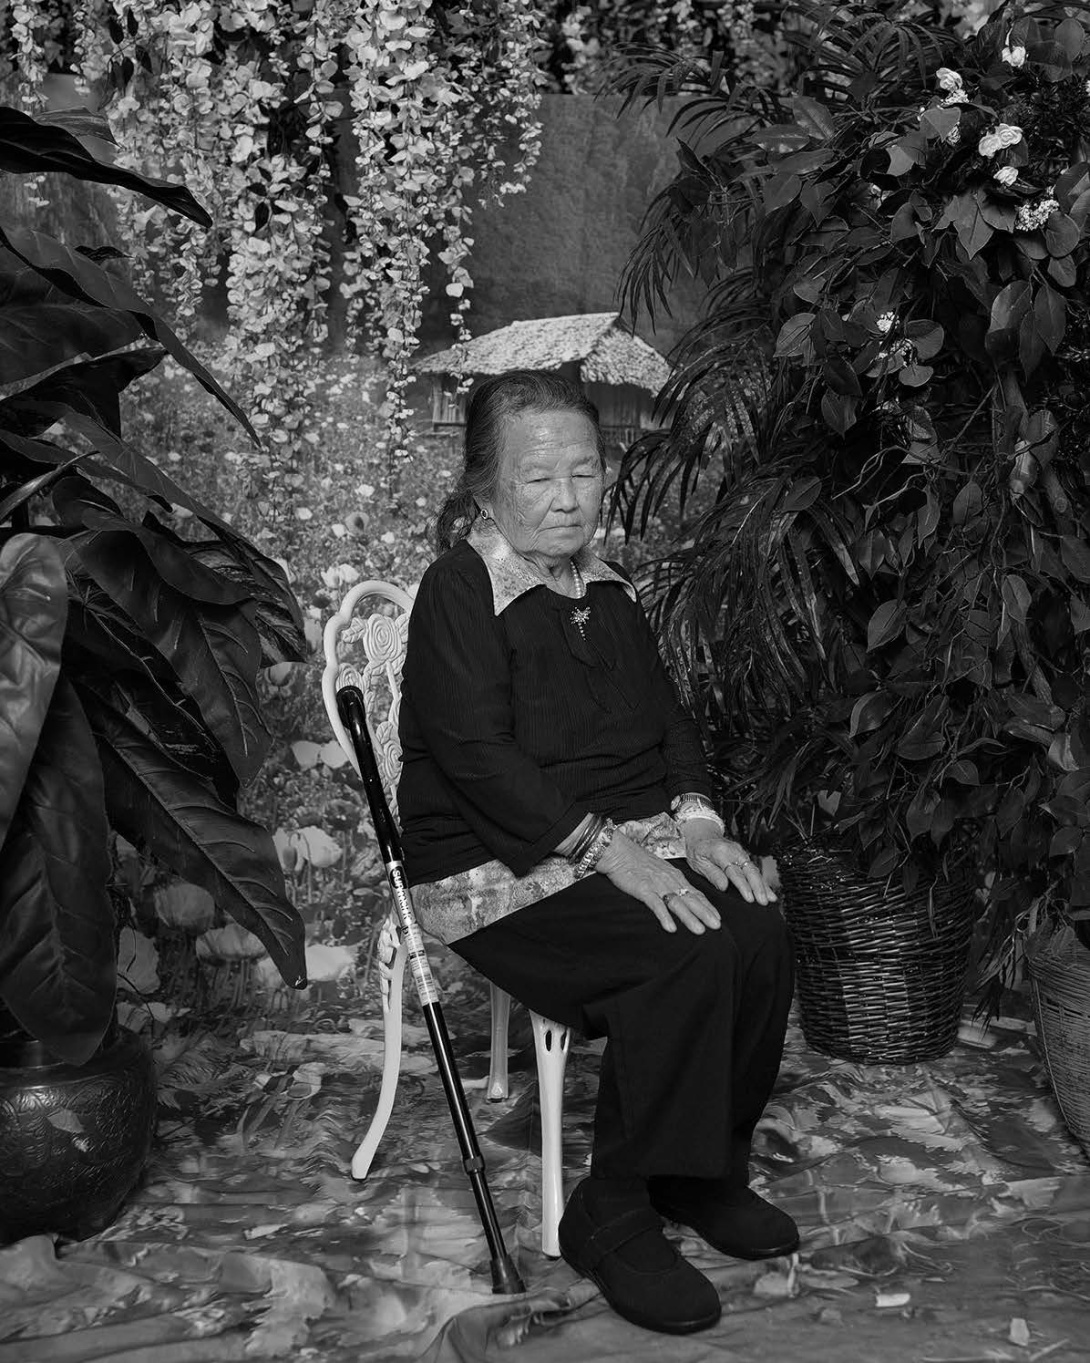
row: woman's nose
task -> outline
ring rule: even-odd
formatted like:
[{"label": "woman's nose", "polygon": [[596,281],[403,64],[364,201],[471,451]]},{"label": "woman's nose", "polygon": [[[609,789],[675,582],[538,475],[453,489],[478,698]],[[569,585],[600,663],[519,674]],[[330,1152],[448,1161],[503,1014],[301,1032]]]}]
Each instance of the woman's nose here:
[{"label": "woman's nose", "polygon": [[557,505],[563,508],[572,508],[578,505],[574,480],[570,478],[558,479],[555,496]]}]

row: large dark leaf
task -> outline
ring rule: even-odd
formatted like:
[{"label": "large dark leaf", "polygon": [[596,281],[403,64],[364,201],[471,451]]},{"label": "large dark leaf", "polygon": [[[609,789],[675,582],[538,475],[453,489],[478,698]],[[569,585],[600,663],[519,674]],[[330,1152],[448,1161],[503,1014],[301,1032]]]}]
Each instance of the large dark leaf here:
[{"label": "large dark leaf", "polygon": [[113,145],[117,145],[107,118],[102,114],[93,112],[85,107],[81,106],[43,112],[36,112],[34,116],[37,122],[41,125],[62,127],[79,138],[91,137],[99,139]]},{"label": "large dark leaf", "polygon": [[308,656],[300,607],[287,582],[286,576],[280,565],[263,554],[247,540],[236,538],[225,544],[218,541],[203,541],[191,547],[200,560],[223,574],[251,584],[256,592],[255,623],[261,638],[263,667],[282,661],[302,661]]},{"label": "large dark leaf", "polygon": [[239,780],[200,711],[180,687],[176,674],[97,585],[80,574],[74,580],[61,667],[134,724],[138,730],[196,776],[212,784],[221,799],[233,804],[239,792]]},{"label": "large dark leaf", "polygon": [[100,512],[105,511],[114,516],[121,516],[120,509],[116,502],[94,484],[77,472],[72,472],[60,477],[52,487],[51,498],[53,510],[61,525],[72,528],[84,526],[84,517],[90,511]]},{"label": "large dark leaf", "polygon": [[31,173],[46,171],[66,173],[86,181],[118,185],[134,190],[207,228],[212,227],[212,218],[185,186],[143,176],[122,166],[98,161],[73,134],[55,120],[42,123],[29,115],[10,107],[0,106],[0,171]]},{"label": "large dark leaf", "polygon": [[[127,555],[139,557],[138,548],[142,548],[159,575],[167,585],[190,599],[216,606],[234,606],[254,598],[255,584],[217,571],[194,552],[190,544],[169,532],[165,526],[149,513],[141,526],[134,526],[122,516],[103,507],[85,503],[81,518],[83,525],[107,538],[106,542],[114,545],[123,558]],[[132,537],[127,544],[124,537]],[[115,541],[112,536],[122,537]]]},{"label": "large dark leaf", "polygon": [[109,690],[115,679],[136,673],[163,688],[176,687],[176,678],[172,668],[134,626],[131,620],[95,582],[78,571],[71,577],[68,620],[64,643],[63,667],[82,681]]},{"label": "large dark leaf", "polygon": [[30,437],[41,435],[55,423],[76,414],[85,415],[103,425],[115,435],[120,436],[120,416],[119,395],[134,380],[156,367],[166,352],[157,346],[143,348],[71,365],[55,370],[46,378],[0,403],[0,427]]},{"label": "large dark leaf", "polygon": [[[88,459],[84,464],[85,471],[106,479],[115,481],[164,503],[181,505],[229,538],[238,538],[238,532],[208,508],[187,493],[166,474],[125,440],[115,436],[104,426],[90,418],[73,414],[67,420],[71,429],[93,443],[97,450],[108,462],[104,464]],[[0,429],[0,451],[5,447],[29,460],[55,465],[70,459],[70,452],[45,440],[32,440]]]},{"label": "large dark leaf", "polygon": [[303,923],[287,896],[279,862],[270,834],[215,797],[205,784],[151,744],[130,722],[86,692],[82,697],[96,737],[107,784],[107,804],[112,823],[126,838],[161,859],[181,877],[206,889],[219,906],[261,939],[286,982],[297,989],[306,985]]},{"label": "large dark leaf", "polygon": [[[256,697],[256,676],[261,663],[260,643],[250,609],[233,605],[219,606],[193,600],[164,580],[135,531],[96,530],[72,537],[68,545],[81,566],[128,616],[172,668],[185,692],[200,710],[242,782],[250,781],[259,769],[268,746],[269,734],[262,720]],[[180,550],[170,570],[177,581],[187,566]],[[198,573],[211,580],[216,576],[199,565],[190,576],[199,590]]]},{"label": "large dark leaf", "polygon": [[988,354],[998,358],[1003,357],[1012,347],[1023,319],[1032,306],[1032,289],[1025,280],[1016,280],[1004,287],[992,302],[989,328],[985,341]]},{"label": "large dark leaf", "polygon": [[239,780],[199,710],[180,688],[175,677],[158,656],[127,628],[127,621],[92,596],[96,610],[84,609],[74,601],[71,605],[62,666],[107,705],[127,719],[145,737],[199,779],[210,784],[225,803],[234,806],[239,792]]},{"label": "large dark leaf", "polygon": [[255,443],[259,443],[256,433],[243,412],[208,371],[184,345],[165,321],[154,313],[146,302],[121,280],[111,275],[86,257],[67,248],[58,240],[34,231],[0,226],[0,243],[27,265],[63,291],[83,302],[130,313],[148,338],[160,344],[210,392],[244,427]]},{"label": "large dark leaf", "polygon": [[80,355],[94,356],[114,351],[136,339],[141,333],[140,323],[129,313],[72,298],[70,291],[59,288],[6,249],[0,248],[0,386],[10,385],[46,372]]},{"label": "large dark leaf", "polygon": [[113,1016],[116,967],[113,912],[107,886],[110,869],[102,771],[89,727],[72,685],[63,677],[58,681],[16,815],[0,855],[0,996],[20,1025],[66,1062],[82,1065],[93,1054]]},{"label": "large dark leaf", "polygon": [[68,605],[66,577],[61,554],[46,537],[29,534],[18,534],[0,549],[0,848],[3,844],[33,760],[58,676]]},{"label": "large dark leaf", "polygon": [[17,509],[35,496],[44,494],[55,481],[60,479],[80,462],[88,457],[87,454],[76,454],[62,464],[34,477],[15,490],[0,502],[0,525],[10,518]]},{"label": "large dark leaf", "polygon": [[882,647],[898,636],[903,628],[906,617],[906,610],[903,602],[892,600],[883,603],[874,611],[867,625],[867,652],[874,651]]}]

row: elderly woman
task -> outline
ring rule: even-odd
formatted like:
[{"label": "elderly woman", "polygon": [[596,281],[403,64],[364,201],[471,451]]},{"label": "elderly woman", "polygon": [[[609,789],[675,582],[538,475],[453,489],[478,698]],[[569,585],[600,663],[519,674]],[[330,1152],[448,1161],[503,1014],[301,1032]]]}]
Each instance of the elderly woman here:
[{"label": "elderly woman", "polygon": [[715,1288],[663,1235],[663,1217],[685,1224],[724,1254],[753,1259],[788,1254],[799,1245],[795,1223],[747,1187],[751,1136],[777,1076],[792,985],[792,957],[773,894],[743,847],[725,836],[695,728],[679,702],[629,579],[591,552],[603,497],[604,458],[596,411],[577,388],[554,376],[516,370],[481,383],[468,406],[462,478],[439,516],[440,557],[426,570],[411,614],[400,717],[403,769],[398,796],[406,863],[421,924],[526,1006],[592,1037],[604,1037],[590,1172],[571,1192],[559,1229],[562,1254],[625,1318],[652,1329],[679,1334],[712,1326],[722,1309]]}]

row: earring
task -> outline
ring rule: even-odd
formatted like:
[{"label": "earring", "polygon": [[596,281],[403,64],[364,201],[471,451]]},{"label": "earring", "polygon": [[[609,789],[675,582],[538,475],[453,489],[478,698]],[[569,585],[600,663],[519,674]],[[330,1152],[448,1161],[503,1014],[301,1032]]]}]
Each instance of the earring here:
[{"label": "earring", "polygon": [[489,510],[484,507],[480,507],[479,512],[482,519],[486,520],[490,519],[491,514]]}]

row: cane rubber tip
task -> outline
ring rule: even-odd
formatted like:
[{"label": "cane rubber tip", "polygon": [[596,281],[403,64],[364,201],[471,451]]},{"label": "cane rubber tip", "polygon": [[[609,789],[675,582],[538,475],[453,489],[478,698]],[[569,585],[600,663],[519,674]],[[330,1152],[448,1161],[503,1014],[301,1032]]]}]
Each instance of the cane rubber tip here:
[{"label": "cane rubber tip", "polygon": [[500,1257],[493,1259],[491,1263],[493,1287],[493,1294],[506,1294],[511,1295],[525,1293],[525,1287],[510,1255],[506,1253]]}]

